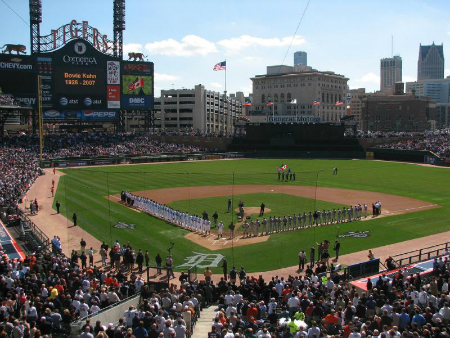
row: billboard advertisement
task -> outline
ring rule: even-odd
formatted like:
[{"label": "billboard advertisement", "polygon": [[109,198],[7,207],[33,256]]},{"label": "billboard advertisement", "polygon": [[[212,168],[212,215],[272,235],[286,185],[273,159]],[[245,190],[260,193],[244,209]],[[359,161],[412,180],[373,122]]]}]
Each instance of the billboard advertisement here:
[{"label": "billboard advertisement", "polygon": [[153,108],[154,94],[154,67],[152,62],[122,62],[122,76],[121,107],[125,109],[145,109],[152,110]]},{"label": "billboard advertisement", "polygon": [[4,94],[11,94],[24,104],[33,107],[37,107],[37,88],[36,65],[36,60],[34,57],[22,55],[12,55],[0,54],[0,88]]},{"label": "billboard advertisement", "polygon": [[74,110],[61,111],[55,110],[48,110],[43,112],[43,117],[45,121],[56,120],[68,120],[91,121],[111,121],[117,119],[117,111],[109,110],[82,110],[78,111]]}]

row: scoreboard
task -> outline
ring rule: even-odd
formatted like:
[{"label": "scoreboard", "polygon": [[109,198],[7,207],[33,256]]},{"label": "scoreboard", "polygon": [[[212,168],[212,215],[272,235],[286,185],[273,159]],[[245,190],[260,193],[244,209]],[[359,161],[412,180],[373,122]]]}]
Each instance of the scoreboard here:
[{"label": "scoreboard", "polygon": [[55,70],[55,92],[61,94],[67,93],[71,92],[75,94],[98,94],[102,95],[105,91],[105,83],[104,72],[100,69],[94,69],[87,71],[81,70],[78,68],[69,68],[65,69],[61,69]]},{"label": "scoreboard", "polygon": [[57,50],[32,56],[0,55],[0,87],[4,93],[12,94],[20,100],[36,109],[38,105],[37,98],[37,75],[41,77],[42,106],[44,113],[44,119],[49,120],[83,119],[90,120],[113,120],[117,118],[117,110],[122,109],[135,109],[149,110],[153,109],[154,71],[153,62],[127,62],[101,52],[95,48],[87,41],[80,38],[72,40]]}]

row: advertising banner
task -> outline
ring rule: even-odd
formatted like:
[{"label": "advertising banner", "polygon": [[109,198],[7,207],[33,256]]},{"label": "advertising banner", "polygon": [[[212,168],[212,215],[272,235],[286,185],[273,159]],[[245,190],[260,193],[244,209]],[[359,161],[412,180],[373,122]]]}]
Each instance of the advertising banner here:
[{"label": "advertising banner", "polygon": [[28,106],[37,107],[37,91],[36,60],[34,57],[23,55],[12,55],[0,54],[0,86],[3,94],[9,94],[15,97],[22,103]]},{"label": "advertising banner", "polygon": [[111,109],[120,109],[120,86],[118,85],[108,85],[107,88],[107,92],[108,108]]},{"label": "advertising banner", "polygon": [[107,64],[107,84],[110,85],[119,85],[120,83],[120,62],[118,61],[108,61]]},{"label": "advertising banner", "polygon": [[122,78],[121,107],[125,109],[153,109],[154,91],[154,84],[153,63],[149,62],[122,62]]},{"label": "advertising banner", "polygon": [[374,152],[366,152],[366,159],[368,159],[373,160],[374,158]]}]

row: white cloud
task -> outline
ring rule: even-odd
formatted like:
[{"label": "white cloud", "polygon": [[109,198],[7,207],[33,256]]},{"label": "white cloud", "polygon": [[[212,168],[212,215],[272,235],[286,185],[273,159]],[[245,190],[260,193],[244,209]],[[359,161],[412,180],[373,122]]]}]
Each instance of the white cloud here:
[{"label": "white cloud", "polygon": [[244,91],[244,95],[247,96],[250,94],[248,93],[252,93],[252,87],[250,86],[244,86],[239,88],[243,93]]},{"label": "white cloud", "polygon": [[292,46],[297,46],[301,45],[307,41],[304,38],[299,36],[295,36],[293,40],[292,37],[274,38],[263,38],[255,37],[248,35],[243,35],[239,37],[220,40],[217,44],[223,47],[230,53],[235,53],[245,48],[250,47],[258,46],[267,47],[282,47],[287,46],[292,42]]},{"label": "white cloud", "polygon": [[253,56],[247,56],[243,57],[244,62],[245,61],[249,61],[254,62],[262,60],[262,58],[261,57]]},{"label": "white cloud", "polygon": [[126,59],[128,57],[128,53],[133,52],[135,52],[142,53],[143,49],[142,45],[137,43],[128,43],[130,44],[125,44],[123,47],[124,58]]},{"label": "white cloud", "polygon": [[207,54],[218,52],[215,44],[201,37],[194,35],[187,35],[181,39],[181,43],[173,39],[168,39],[151,43],[147,43],[145,46],[145,50],[152,54],[170,55],[179,56],[208,55]]},{"label": "white cloud", "polygon": [[216,82],[211,82],[210,85],[214,88],[221,88],[224,86],[220,83]]},{"label": "white cloud", "polygon": [[356,80],[356,82],[366,83],[373,84],[380,84],[380,77],[377,75],[371,72],[370,72],[366,74],[361,78]]},{"label": "white cloud", "polygon": [[406,83],[407,82],[415,82],[416,80],[416,78],[409,76],[403,76],[402,79],[402,81]]},{"label": "white cloud", "polygon": [[445,69],[444,71],[445,77],[450,76],[450,69]]},{"label": "white cloud", "polygon": [[174,75],[164,74],[155,72],[154,77],[155,75],[155,81],[161,82],[166,81],[174,81],[179,79],[179,77]]},{"label": "white cloud", "polygon": [[154,96],[159,98],[160,96],[161,98],[161,90],[163,90],[163,88],[156,86],[154,86]]}]

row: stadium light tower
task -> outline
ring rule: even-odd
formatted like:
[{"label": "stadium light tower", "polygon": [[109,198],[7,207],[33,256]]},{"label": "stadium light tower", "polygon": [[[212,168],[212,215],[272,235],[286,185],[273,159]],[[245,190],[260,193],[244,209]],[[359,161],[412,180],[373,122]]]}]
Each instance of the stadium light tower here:
[{"label": "stadium light tower", "polygon": [[30,46],[31,54],[36,54],[40,53],[40,23],[42,23],[42,0],[29,0],[30,20]]},{"label": "stadium light tower", "polygon": [[114,14],[113,21],[114,37],[113,41],[114,45],[113,48],[113,52],[115,57],[123,58],[123,32],[125,29],[125,0],[114,0]]}]

